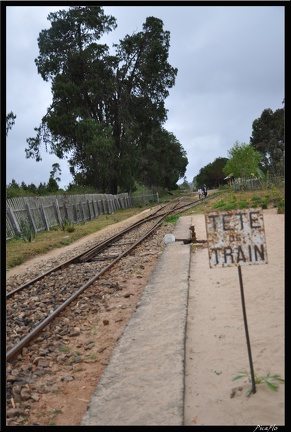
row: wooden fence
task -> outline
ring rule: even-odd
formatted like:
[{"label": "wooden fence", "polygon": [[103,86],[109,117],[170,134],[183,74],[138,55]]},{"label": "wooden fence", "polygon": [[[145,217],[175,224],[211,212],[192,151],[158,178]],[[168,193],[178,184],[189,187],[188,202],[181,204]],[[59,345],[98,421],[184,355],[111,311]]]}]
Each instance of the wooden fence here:
[{"label": "wooden fence", "polygon": [[112,214],[115,210],[128,208],[132,206],[132,200],[127,192],[119,195],[99,194],[69,195],[62,195],[38,197],[19,197],[6,200],[6,240],[10,239],[21,234],[23,227],[30,227],[36,233],[45,230],[49,231],[51,227],[61,225],[64,220],[68,220],[74,223],[79,223],[96,218],[102,214]]},{"label": "wooden fence", "polygon": [[285,182],[285,177],[279,176],[273,176],[268,179],[268,181],[264,181],[260,179],[250,178],[243,179],[239,178],[234,178],[228,183],[233,186],[234,190],[234,191],[245,190],[243,191],[254,190],[258,190],[269,189],[273,187],[276,188],[280,188],[278,189],[284,188]]}]

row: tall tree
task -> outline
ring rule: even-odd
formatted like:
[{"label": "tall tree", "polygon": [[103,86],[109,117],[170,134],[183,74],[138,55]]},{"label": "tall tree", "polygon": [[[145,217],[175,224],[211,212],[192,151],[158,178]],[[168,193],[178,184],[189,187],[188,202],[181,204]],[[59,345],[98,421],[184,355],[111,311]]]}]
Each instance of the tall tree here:
[{"label": "tall tree", "polygon": [[218,157],[211,163],[200,169],[199,174],[193,179],[193,183],[197,188],[201,188],[205,183],[210,188],[217,188],[221,184],[222,184],[225,177],[224,171],[223,170],[228,160],[227,158]]},{"label": "tall tree", "polygon": [[67,11],[62,10],[48,15],[52,28],[41,31],[38,40],[40,54],[35,61],[39,72],[45,81],[52,80],[52,90],[53,98],[52,103],[42,121],[40,127],[35,129],[37,133],[36,137],[27,139],[29,145],[26,151],[27,157],[35,157],[37,161],[41,160],[40,148],[43,142],[47,151],[55,154],[60,158],[69,157],[70,170],[74,176],[80,171],[81,178],[86,159],[93,155],[89,152],[94,145],[93,156],[97,158],[99,153],[99,149],[103,150],[104,136],[107,127],[105,119],[107,115],[104,104],[104,98],[110,98],[113,77],[112,70],[113,58],[109,57],[108,45],[96,43],[102,36],[116,27],[116,19],[110,16],[105,16],[102,7],[78,7],[72,7]]},{"label": "tall tree", "polygon": [[56,180],[56,181],[60,181],[62,179],[56,175],[61,175],[61,169],[59,163],[55,163],[53,164],[52,165],[52,170],[50,172],[50,178],[52,178]]},{"label": "tall tree", "polygon": [[61,169],[59,164],[58,163],[54,163],[52,166],[52,170],[50,171],[50,175],[49,180],[47,186],[47,190],[49,193],[58,191],[59,187],[57,182],[61,180],[61,178],[57,176],[59,175],[57,174],[61,175]]},{"label": "tall tree", "polygon": [[211,166],[210,180],[208,184],[209,184],[216,188],[217,187],[221,184],[223,184],[223,181],[225,177],[223,170],[225,166],[229,159],[220,157],[215,159]]},{"label": "tall tree", "polygon": [[261,117],[255,120],[252,125],[253,129],[250,141],[251,145],[261,154],[261,168],[266,175],[267,171],[271,175],[284,175],[285,157],[285,128],[284,124],[285,120],[285,111],[283,107],[282,109],[277,109],[274,113],[271,109],[266,109],[262,112]]},{"label": "tall tree", "polygon": [[147,18],[142,31],[131,36],[127,35],[120,43],[115,45],[117,55],[110,55],[108,45],[97,43],[104,34],[116,28],[116,21],[114,17],[105,15],[103,9],[98,6],[79,6],[47,15],[52,27],[41,32],[38,39],[40,55],[36,60],[38,71],[45,81],[52,80],[53,101],[36,132],[36,137],[27,139],[26,156],[41,160],[40,148],[43,141],[47,150],[61,158],[67,157],[71,172],[77,184],[91,185],[102,191],[115,194],[119,190],[128,190],[136,178],[138,170],[137,158],[140,153],[139,146],[141,133],[163,123],[167,117],[164,100],[168,95],[168,89],[174,85],[177,69],[171,67],[167,61],[169,46],[169,32],[164,31],[162,21],[153,17]]},{"label": "tall tree", "polygon": [[175,189],[177,182],[185,173],[188,162],[186,153],[180,143],[173,134],[162,128],[158,127],[150,131],[152,132],[143,136],[144,141],[141,147],[140,157],[139,172],[138,180],[145,185],[151,188],[153,186],[171,189]]}]

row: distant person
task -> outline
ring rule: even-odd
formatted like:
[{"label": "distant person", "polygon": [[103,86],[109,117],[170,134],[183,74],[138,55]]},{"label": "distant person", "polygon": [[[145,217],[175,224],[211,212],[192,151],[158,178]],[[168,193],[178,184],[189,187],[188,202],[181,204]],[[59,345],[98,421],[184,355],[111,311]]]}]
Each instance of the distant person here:
[{"label": "distant person", "polygon": [[201,187],[200,189],[199,187],[198,192],[199,199],[201,199],[202,195],[202,192],[203,194]]},{"label": "distant person", "polygon": [[205,184],[204,184],[203,188],[203,192],[205,199],[207,196],[207,188]]}]

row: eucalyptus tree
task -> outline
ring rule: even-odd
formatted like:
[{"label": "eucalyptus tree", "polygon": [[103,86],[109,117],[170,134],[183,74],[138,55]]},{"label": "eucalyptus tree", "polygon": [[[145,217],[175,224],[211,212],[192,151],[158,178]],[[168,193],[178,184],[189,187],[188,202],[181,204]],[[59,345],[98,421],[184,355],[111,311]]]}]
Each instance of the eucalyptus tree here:
[{"label": "eucalyptus tree", "polygon": [[193,182],[197,188],[201,187],[205,184],[210,188],[217,188],[221,184],[222,184],[225,177],[223,170],[228,160],[229,159],[220,157],[214,160],[214,162],[208,164],[200,169],[199,174],[193,178]]},{"label": "eucalyptus tree", "polygon": [[265,109],[259,118],[254,121],[252,125],[252,137],[250,138],[250,142],[254,149],[260,152],[261,156],[261,162],[260,166],[266,175],[267,171],[270,175],[280,176],[284,175],[285,157],[285,111],[283,107],[273,112],[271,109]]},{"label": "eucalyptus tree", "polygon": [[71,172],[77,184],[90,185],[101,191],[115,194],[119,190],[128,190],[138,175],[140,135],[165,122],[167,117],[164,101],[169,93],[168,89],[174,85],[177,72],[167,61],[170,47],[170,33],[163,30],[163,22],[159,19],[149,16],[143,25],[143,30],[125,38],[114,45],[115,53],[111,54],[108,46],[99,41],[105,34],[115,29],[117,25],[114,17],[104,14],[103,8],[98,6],[73,6],[68,9],[49,14],[47,19],[51,21],[51,27],[40,32],[38,40],[39,55],[35,61],[39,73],[45,81],[52,81],[52,102],[36,131],[36,136],[27,139],[26,157],[41,160],[40,148],[44,144],[46,151],[55,154],[60,158],[67,158]]},{"label": "eucalyptus tree", "polygon": [[140,154],[139,181],[149,187],[155,186],[163,188],[173,189],[177,188],[177,181],[184,176],[188,163],[188,159],[185,151],[180,143],[174,135],[163,128],[158,127],[152,129],[150,133],[146,134],[145,141]]}]

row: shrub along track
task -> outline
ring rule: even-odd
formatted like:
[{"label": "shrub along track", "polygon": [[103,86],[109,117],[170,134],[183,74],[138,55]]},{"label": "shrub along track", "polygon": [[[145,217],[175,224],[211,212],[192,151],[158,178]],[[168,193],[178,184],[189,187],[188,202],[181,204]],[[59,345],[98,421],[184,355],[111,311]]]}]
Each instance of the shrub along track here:
[{"label": "shrub along track", "polygon": [[[27,346],[23,345],[20,354],[12,355],[7,364],[7,425],[40,424],[78,425],[86,408],[88,400],[109,360],[110,355],[128,320],[138,304],[140,296],[163,249],[163,238],[166,233],[172,232],[173,224],[161,224],[142,242],[136,239],[136,231],[141,231],[140,227],[135,230],[134,239],[122,239],[118,232],[119,243],[127,243],[131,241],[136,247],[129,252],[110,253],[113,257],[114,264],[70,302],[69,306],[58,313]],[[54,270],[44,277],[42,272],[33,285],[38,291],[32,293],[30,283],[26,279],[22,285],[29,289],[30,295],[23,294],[28,290],[22,289],[14,295],[18,297],[17,303],[11,299],[7,305],[8,316],[7,325],[7,335],[15,334],[16,338],[8,336],[9,349],[14,344],[10,341],[20,340],[23,324],[38,322],[38,326],[60,301],[55,294],[55,279],[61,278],[62,296],[70,297],[68,285],[76,286],[76,276],[71,266],[80,267],[80,257],[84,255],[84,251],[68,261],[75,263],[58,265],[66,272],[61,275],[61,270],[52,266]],[[91,258],[91,262],[82,263],[82,274],[77,275],[78,281],[92,278],[91,268],[95,265],[93,273],[102,262],[108,268],[108,258]],[[16,291],[16,287],[8,280],[8,292]],[[17,326],[13,326],[9,317],[13,310],[17,312],[13,314]],[[176,212],[194,204],[180,205]],[[117,263],[115,255],[122,255]],[[48,289],[43,289],[45,278]],[[42,290],[44,297],[39,298]],[[25,307],[21,312],[20,305]],[[69,281],[64,285],[64,279]]]}]

